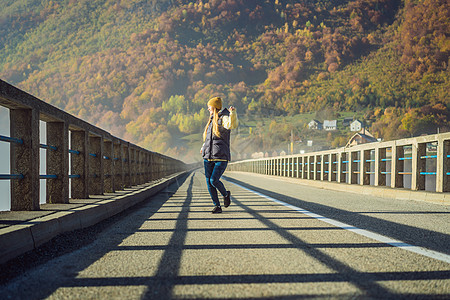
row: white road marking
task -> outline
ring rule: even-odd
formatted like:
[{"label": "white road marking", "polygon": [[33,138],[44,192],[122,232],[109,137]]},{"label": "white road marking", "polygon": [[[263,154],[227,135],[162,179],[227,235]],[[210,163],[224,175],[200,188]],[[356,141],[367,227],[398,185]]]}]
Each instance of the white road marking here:
[{"label": "white road marking", "polygon": [[249,189],[238,184],[227,180],[229,182],[243,189],[253,193],[259,196],[280,204],[287,207],[304,214],[327,223],[358,234],[378,241],[396,247],[404,249],[411,252],[442,261],[450,264],[450,255],[420,247],[416,246],[397,240],[372,232],[367,230],[361,229],[345,223],[332,219],[328,218],[301,208],[295,206],[282,201],[260,193],[256,191]]}]

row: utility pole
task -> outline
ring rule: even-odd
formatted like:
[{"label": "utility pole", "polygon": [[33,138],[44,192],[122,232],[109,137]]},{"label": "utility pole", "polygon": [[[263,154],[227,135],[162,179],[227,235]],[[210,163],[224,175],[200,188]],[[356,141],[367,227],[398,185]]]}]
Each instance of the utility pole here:
[{"label": "utility pole", "polygon": [[290,147],[290,153],[293,154],[294,138],[293,134],[293,130],[291,130],[291,134]]}]

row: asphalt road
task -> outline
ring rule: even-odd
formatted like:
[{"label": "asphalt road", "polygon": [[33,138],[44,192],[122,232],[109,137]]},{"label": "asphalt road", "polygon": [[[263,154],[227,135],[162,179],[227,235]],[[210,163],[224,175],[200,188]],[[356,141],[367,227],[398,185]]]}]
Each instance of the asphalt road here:
[{"label": "asphalt road", "polygon": [[210,214],[213,208],[202,172],[197,171],[99,231],[91,242],[63,255],[57,256],[29,269],[0,287],[0,297],[7,299],[215,299],[297,299],[310,298],[355,299],[450,299],[449,227],[448,206],[410,201],[391,200],[312,188],[287,181],[253,174],[227,173],[224,183],[232,194],[232,205],[221,214]]}]

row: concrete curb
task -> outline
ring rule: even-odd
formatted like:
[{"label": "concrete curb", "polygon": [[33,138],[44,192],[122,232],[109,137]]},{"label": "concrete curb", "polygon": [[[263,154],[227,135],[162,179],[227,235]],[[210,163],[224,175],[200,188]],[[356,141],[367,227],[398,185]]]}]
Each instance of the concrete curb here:
[{"label": "concrete curb", "polygon": [[294,183],[322,189],[326,189],[345,192],[356,193],[362,195],[367,195],[390,199],[420,201],[444,205],[450,205],[450,193],[437,193],[425,191],[415,191],[404,189],[395,189],[388,187],[375,186],[361,185],[312,180],[279,176],[267,175],[256,173],[252,173],[236,171],[226,171],[230,173],[252,174],[252,176],[259,176],[276,180],[281,180],[281,181]]},{"label": "concrete curb", "polygon": [[115,215],[131,207],[156,194],[178,179],[190,172],[180,172],[154,183],[145,184],[140,186],[135,190],[117,196],[107,197],[96,202],[83,205],[75,208],[70,207],[66,210],[60,210],[45,216],[26,221],[21,224],[0,228],[0,265],[22,254],[32,250],[49,241],[58,235],[67,232],[88,227]]}]

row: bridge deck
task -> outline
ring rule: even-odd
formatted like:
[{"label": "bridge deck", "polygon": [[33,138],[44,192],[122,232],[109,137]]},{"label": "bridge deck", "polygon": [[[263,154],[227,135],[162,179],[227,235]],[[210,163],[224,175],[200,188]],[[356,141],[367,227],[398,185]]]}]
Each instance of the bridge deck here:
[{"label": "bridge deck", "polygon": [[[221,214],[213,215],[211,202],[202,171],[197,171],[174,184],[100,234],[93,243],[76,251],[56,258],[0,287],[1,294],[21,299],[50,298],[113,298],[117,299],[224,298],[300,298],[304,297],[349,298],[398,298],[402,297],[443,298],[450,296],[449,223],[448,206],[408,201],[395,201],[346,193],[320,190],[258,175],[231,172],[227,174],[225,185],[232,191],[232,205]],[[386,235],[392,240],[382,240]],[[433,250],[427,252],[422,247]]]}]

